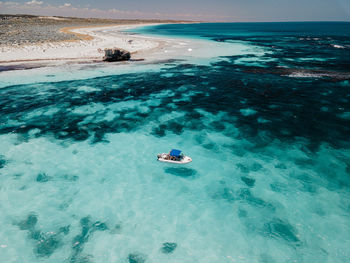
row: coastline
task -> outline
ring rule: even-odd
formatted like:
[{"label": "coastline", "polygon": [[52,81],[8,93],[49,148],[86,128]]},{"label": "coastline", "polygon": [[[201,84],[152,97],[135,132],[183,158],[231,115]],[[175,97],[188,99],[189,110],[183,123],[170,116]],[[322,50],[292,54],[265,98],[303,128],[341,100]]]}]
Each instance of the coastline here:
[{"label": "coastline", "polygon": [[0,66],[11,65],[15,65],[19,63],[27,63],[65,61],[78,61],[91,62],[102,61],[104,54],[103,49],[108,48],[121,48],[127,50],[132,53],[134,59],[144,59],[137,54],[142,53],[143,57],[147,51],[155,50],[164,44],[162,40],[138,35],[129,34],[122,31],[137,27],[160,24],[141,23],[139,24],[117,25],[111,25],[72,27],[67,27],[61,28],[61,32],[73,34],[79,38],[78,40],[70,40],[55,42],[50,42],[17,46],[6,46],[0,47]]}]

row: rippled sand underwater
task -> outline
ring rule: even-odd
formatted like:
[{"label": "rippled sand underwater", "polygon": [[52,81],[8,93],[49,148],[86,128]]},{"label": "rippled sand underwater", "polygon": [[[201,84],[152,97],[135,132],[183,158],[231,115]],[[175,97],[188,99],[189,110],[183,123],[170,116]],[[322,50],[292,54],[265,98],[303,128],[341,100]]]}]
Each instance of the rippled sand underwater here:
[{"label": "rippled sand underwater", "polygon": [[[209,66],[195,64],[190,61],[170,61],[153,69],[129,73],[118,73],[88,78],[55,81],[55,71],[51,81],[6,86],[0,89],[0,209],[0,262],[272,262],[347,262],[349,257],[350,213],[350,152],[348,135],[350,131],[349,81],[345,79],[319,78],[294,78],[278,72],[260,72],[250,65],[237,63],[237,57],[216,58]],[[156,154],[173,148],[180,148],[194,160],[191,164],[180,166],[156,162]]]}]

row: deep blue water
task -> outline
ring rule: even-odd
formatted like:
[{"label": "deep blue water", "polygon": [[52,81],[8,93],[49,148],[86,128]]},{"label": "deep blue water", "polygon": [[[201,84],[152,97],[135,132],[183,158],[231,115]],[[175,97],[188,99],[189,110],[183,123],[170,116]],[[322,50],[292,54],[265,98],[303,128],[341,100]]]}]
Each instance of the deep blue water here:
[{"label": "deep blue water", "polygon": [[232,37],[247,37],[251,38],[255,36],[269,36],[277,38],[281,36],[302,37],[300,36],[315,37],[319,36],[332,37],[350,37],[350,22],[280,22],[267,22],[263,23],[211,23],[189,24],[184,24],[180,25],[176,24],[166,24],[155,26],[148,26],[131,31],[150,34],[161,35],[195,37],[213,38]]},{"label": "deep blue water", "polygon": [[[165,25],[141,28],[134,32],[157,35],[206,41],[226,50],[222,55],[210,58],[207,63],[198,63],[195,57],[176,58],[150,65],[137,65],[138,70],[122,71],[112,65],[108,71],[100,65],[74,70],[75,78],[65,79],[60,69],[24,71],[0,73],[0,225],[0,262],[287,262],[348,262],[350,240],[350,23],[235,23],[220,24]],[[186,166],[166,165],[155,161],[156,153],[168,151],[171,147],[183,149],[194,161]],[[18,79],[27,78],[19,85]]]},{"label": "deep blue water", "polygon": [[[285,23],[220,23],[186,24],[181,26],[174,24],[145,27],[132,31],[145,34],[155,34],[167,36],[188,37],[206,39],[220,42],[241,41],[257,46],[271,49],[274,53],[266,55],[270,58],[277,59],[277,61],[269,61],[266,65],[271,70],[278,66],[284,66],[319,70],[344,71],[348,73],[350,70],[350,22],[287,22]],[[304,60],[308,60],[306,64]]]}]

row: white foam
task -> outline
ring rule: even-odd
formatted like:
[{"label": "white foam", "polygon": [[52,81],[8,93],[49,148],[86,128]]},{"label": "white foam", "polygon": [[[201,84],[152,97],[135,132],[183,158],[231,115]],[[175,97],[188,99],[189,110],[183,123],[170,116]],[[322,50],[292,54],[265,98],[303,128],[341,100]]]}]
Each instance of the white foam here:
[{"label": "white foam", "polygon": [[345,47],[341,45],[333,44],[332,45],[333,47],[339,49],[345,49]]}]

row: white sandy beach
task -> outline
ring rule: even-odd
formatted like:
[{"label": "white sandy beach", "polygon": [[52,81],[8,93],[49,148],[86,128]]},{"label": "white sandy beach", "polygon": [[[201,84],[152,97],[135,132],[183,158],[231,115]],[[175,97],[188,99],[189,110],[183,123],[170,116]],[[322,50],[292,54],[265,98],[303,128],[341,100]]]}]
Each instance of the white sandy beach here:
[{"label": "white sandy beach", "polygon": [[0,63],[8,63],[41,61],[64,60],[101,60],[104,55],[103,49],[108,48],[122,48],[133,53],[133,57],[138,57],[137,53],[148,50],[154,49],[160,46],[162,41],[152,38],[129,34],[121,32],[122,31],[136,27],[142,26],[142,24],[138,24],[136,25],[120,25],[112,26],[90,27],[71,29],[70,31],[81,34],[92,36],[93,40],[66,41],[38,44],[34,44],[19,46],[12,46],[0,47]]},{"label": "white sandy beach", "polygon": [[156,24],[135,24],[133,25],[122,25],[94,27],[86,27],[71,29],[69,31],[85,35],[91,36],[93,40],[83,40],[54,42],[39,44],[31,44],[20,46],[13,45],[4,47],[0,47],[0,65],[11,65],[31,63],[50,64],[55,64],[67,61],[80,62],[93,62],[102,61],[105,48],[122,48],[132,53],[132,59],[144,59],[148,61],[156,61],[170,59],[185,59],[188,57],[206,58],[251,52],[256,54],[256,50],[248,50],[247,45],[237,44],[233,47],[232,44],[212,42],[207,40],[178,38],[173,38],[162,36],[155,36],[135,34],[124,32],[129,29]]}]

